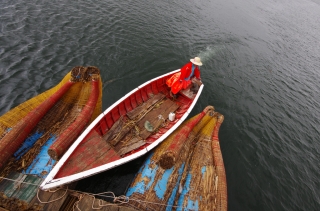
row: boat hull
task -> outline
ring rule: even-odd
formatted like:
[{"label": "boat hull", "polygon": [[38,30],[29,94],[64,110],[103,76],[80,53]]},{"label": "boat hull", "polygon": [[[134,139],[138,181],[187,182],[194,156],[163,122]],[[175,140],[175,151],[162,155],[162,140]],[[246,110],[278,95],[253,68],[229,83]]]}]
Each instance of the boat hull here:
[{"label": "boat hull", "polygon": [[4,157],[5,153],[1,153],[1,171],[0,173],[3,177],[12,171],[22,172],[28,174],[35,174],[40,177],[45,178],[54,166],[55,160],[50,157],[47,152],[50,146],[64,134],[67,138],[70,144],[60,150],[65,151],[75,139],[75,137],[71,138],[69,131],[73,122],[79,118],[81,111],[85,109],[91,95],[92,87],[91,81],[95,81],[96,85],[96,100],[90,108],[90,115],[87,116],[88,120],[81,128],[79,127],[80,132],[101,113],[102,97],[102,83],[99,69],[95,67],[83,67],[79,66],[74,68],[63,78],[61,82],[54,87],[34,97],[12,109],[0,117],[0,151],[4,150],[8,154]]},{"label": "boat hull", "polygon": [[[184,142],[180,142],[181,148],[177,147],[173,150],[172,145],[183,131],[187,124],[193,121],[192,119],[188,120],[173,133],[160,145],[159,145],[147,159],[140,169],[127,192],[126,195],[129,199],[126,205],[141,210],[227,210],[227,194],[225,172],[221,152],[219,147],[218,134],[219,128],[223,120],[223,116],[216,112],[211,111],[206,114],[196,125],[184,140]],[[171,168],[165,168],[161,167],[160,161],[163,154],[169,150],[178,151],[179,155]]]},{"label": "boat hull", "polygon": [[[191,94],[193,97],[182,95],[176,99],[170,99],[170,90],[165,81],[180,70],[176,70],[151,80],[134,89],[116,102],[97,117],[83,133],[79,137],[59,161],[40,187],[45,190],[66,184],[107,170],[116,167],[133,160],[145,154],[154,148],[173,132],[188,116],[198,99],[203,89],[203,83],[200,87],[197,93]],[[107,137],[112,137],[108,144],[115,144],[111,148],[116,149],[118,142],[120,143],[126,138],[119,138],[119,140],[115,141],[122,133],[126,133],[133,128],[124,131],[129,122],[123,121],[128,118],[140,118],[132,128],[138,127],[140,140],[133,144],[140,146],[133,149],[129,148],[125,149],[119,157],[115,156],[111,150],[111,155],[105,159],[109,162],[101,162],[96,159],[89,164],[85,158],[93,156],[98,151],[86,148],[93,153],[80,159],[80,153],[88,139],[91,139],[92,143],[104,142],[101,140]],[[153,132],[148,132],[148,128],[145,120],[150,120],[156,128]],[[175,112],[175,121],[169,121],[168,117],[172,108]],[[147,111],[144,115],[136,115],[136,110]],[[123,131],[114,132],[117,124]],[[161,115],[157,115],[157,110],[159,106]],[[101,137],[92,138],[96,134]],[[82,168],[84,163],[86,167]],[[71,169],[73,172],[67,172]],[[87,146],[93,145],[89,143]],[[149,119],[144,119],[149,116]],[[140,144],[141,140],[144,143]],[[154,100],[156,102],[149,102]]]}]

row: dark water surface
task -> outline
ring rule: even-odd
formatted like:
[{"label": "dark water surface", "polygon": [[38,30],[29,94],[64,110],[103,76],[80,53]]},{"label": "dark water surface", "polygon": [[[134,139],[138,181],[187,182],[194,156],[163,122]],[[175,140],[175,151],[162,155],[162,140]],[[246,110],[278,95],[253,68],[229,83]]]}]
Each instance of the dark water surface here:
[{"label": "dark water surface", "polygon": [[[193,111],[192,117],[208,105],[212,105],[226,117],[219,133],[227,177],[229,210],[320,210],[320,144],[319,140],[320,112],[320,0],[273,0],[257,1],[234,0],[224,1],[220,0],[128,1],[41,1],[1,0],[0,5],[0,115],[28,99],[56,85],[76,65],[97,66],[101,71],[104,84],[103,89],[103,109],[105,109],[129,91],[148,80],[165,73],[179,68],[193,57],[199,55],[204,63],[201,69],[205,89]],[[118,184],[125,188],[130,181],[129,176],[117,176],[115,181],[103,180],[109,173],[87,179],[85,183],[99,185],[98,191],[103,192],[111,187],[116,190]],[[132,174],[139,161],[125,167],[126,174]],[[116,175],[119,170],[113,170],[112,174]]]}]

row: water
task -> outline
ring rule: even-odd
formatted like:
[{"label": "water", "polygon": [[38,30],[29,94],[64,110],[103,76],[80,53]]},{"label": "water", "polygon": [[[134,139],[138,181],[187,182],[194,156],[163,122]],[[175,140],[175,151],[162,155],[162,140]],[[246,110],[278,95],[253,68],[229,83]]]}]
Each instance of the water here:
[{"label": "water", "polygon": [[[75,65],[97,66],[101,71],[104,84],[103,89],[103,109],[107,108],[122,96],[144,82],[157,76],[179,68],[195,56],[200,55],[204,64],[201,68],[202,77],[205,87],[192,115],[198,113],[208,105],[213,105],[217,111],[226,116],[219,134],[227,177],[229,210],[320,210],[320,169],[319,165],[320,155],[319,131],[320,115],[320,48],[319,44],[320,30],[320,0],[304,0],[298,1],[280,0],[253,1],[237,0],[223,1],[219,0],[131,1],[39,1],[29,2],[18,0],[1,0],[0,5],[0,115],[17,105],[57,84]],[[131,178],[119,175],[114,182],[105,181],[99,177],[99,191],[103,193],[102,187],[117,189],[117,183],[125,190]],[[134,166],[139,166],[137,161],[125,174],[134,175]],[[121,170],[117,169],[111,173],[115,175]],[[97,183],[93,177],[91,184]]]}]

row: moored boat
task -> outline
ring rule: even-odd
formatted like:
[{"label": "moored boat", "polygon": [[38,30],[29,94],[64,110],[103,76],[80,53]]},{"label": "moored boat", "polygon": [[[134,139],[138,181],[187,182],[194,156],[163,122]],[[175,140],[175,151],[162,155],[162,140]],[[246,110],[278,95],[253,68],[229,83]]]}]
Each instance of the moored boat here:
[{"label": "moored boat", "polygon": [[[203,88],[203,83],[196,89],[190,87],[181,91],[173,97],[170,94],[170,88],[166,85],[166,81],[180,70],[176,70],[155,78],[134,89],[116,102],[97,117],[79,137],[57,163],[41,185],[40,188],[44,190],[70,183],[126,163],[143,155],[154,148],[173,132],[187,117],[193,108],[199,97]],[[54,156],[54,153],[48,152]]]},{"label": "moored boat", "polygon": [[63,79],[58,85],[30,99],[7,112],[0,117],[0,176],[4,177],[12,172],[21,172],[25,174],[33,174],[43,178],[47,176],[56,162],[47,153],[48,149],[59,149],[59,156],[61,156],[75,140],[85,128],[91,122],[101,113],[102,100],[102,83],[99,69],[95,67],[87,67],[77,66],[72,69]]},{"label": "moored boat", "polygon": [[[218,137],[219,128],[224,118],[220,113],[214,111],[213,107],[209,106],[201,113],[193,117],[185,122],[176,130],[152,152],[141,167],[126,194],[127,200],[126,206],[132,207],[138,210],[227,210],[227,188],[225,171]],[[169,160],[168,155],[173,155],[174,160],[169,156]],[[165,162],[167,158],[168,162]]]}]

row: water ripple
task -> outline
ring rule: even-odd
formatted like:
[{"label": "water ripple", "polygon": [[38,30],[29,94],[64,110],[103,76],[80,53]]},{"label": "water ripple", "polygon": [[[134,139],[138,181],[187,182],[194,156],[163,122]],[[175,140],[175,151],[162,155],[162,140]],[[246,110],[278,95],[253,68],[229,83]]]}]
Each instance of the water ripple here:
[{"label": "water ripple", "polygon": [[320,65],[318,40],[320,28],[319,4],[314,1],[293,2],[289,1],[224,1],[204,1],[178,0],[173,2],[165,1],[82,1],[72,2],[64,1],[38,2],[12,1],[4,0],[0,4],[0,115],[20,103],[56,85],[72,67],[79,65],[94,65],[100,69],[103,81],[103,107],[106,108],[125,94],[142,83],[156,76],[179,68],[192,57],[199,55],[204,64],[201,68],[202,79],[205,84],[203,92],[192,114],[202,111],[206,105],[214,105],[217,111],[226,117],[220,133],[221,146],[227,173],[229,206],[230,210],[314,210],[320,206],[318,191],[320,187],[319,180],[320,174],[319,164],[320,144],[318,140],[320,120]]}]

